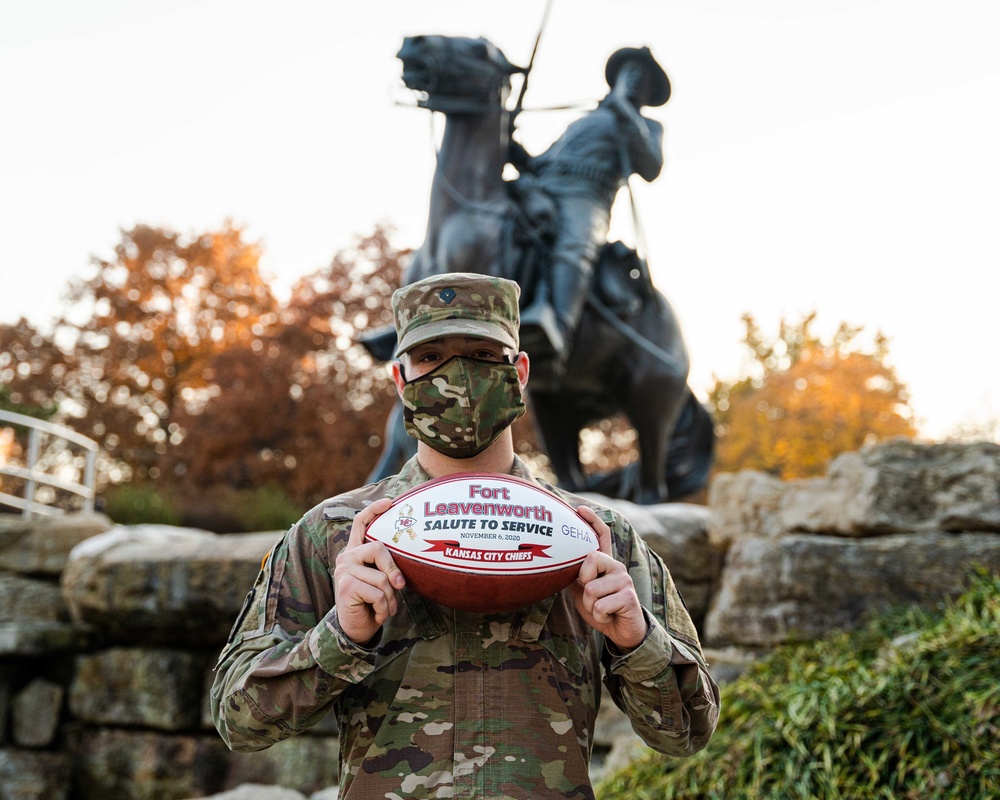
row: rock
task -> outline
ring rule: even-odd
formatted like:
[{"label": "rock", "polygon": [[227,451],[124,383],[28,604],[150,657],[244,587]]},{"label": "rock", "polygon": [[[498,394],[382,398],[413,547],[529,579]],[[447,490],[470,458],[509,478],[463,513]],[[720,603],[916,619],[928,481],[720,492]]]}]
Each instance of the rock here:
[{"label": "rock", "polygon": [[709,665],[709,672],[718,685],[722,685],[734,681],[744,673],[748,667],[761,657],[766,652],[759,649],[750,649],[734,647],[728,647],[720,649],[703,648],[704,655]]},{"label": "rock", "polygon": [[[989,531],[1000,532],[1000,444],[985,442],[966,444],[953,443],[922,445],[906,440],[901,440],[861,453],[866,466],[879,472],[878,493],[873,502],[874,511],[891,518],[902,513],[903,519],[892,522],[903,530],[918,529],[917,522],[924,522],[924,526],[953,532]],[[933,522],[927,523],[928,511]]]},{"label": "rock", "polygon": [[201,696],[207,657],[202,654],[174,649],[149,649],[120,647],[77,657],[76,673],[70,688],[69,704],[74,717],[85,722],[117,726],[138,726],[167,731],[196,729],[200,723]]},{"label": "rock", "polygon": [[654,752],[637,736],[619,738],[607,753],[599,762],[595,759],[592,763],[590,773],[592,783],[597,783],[604,780],[645,755]]},{"label": "rock", "polygon": [[609,697],[605,696],[602,701],[596,721],[594,735],[594,746],[610,750],[618,739],[625,737],[637,737],[633,730],[631,723],[627,715],[617,707]]},{"label": "rock", "polygon": [[0,623],[0,656],[10,655],[24,657],[43,656],[59,652],[79,650],[87,648],[94,637],[90,631],[76,628],[70,623],[43,622],[28,622],[19,623]]},{"label": "rock", "polygon": [[[276,786],[256,784],[244,784],[234,789],[217,794],[202,800],[307,800],[306,796],[297,791]],[[190,800],[198,800],[193,798]]]},{"label": "rock", "polygon": [[252,753],[230,754],[230,765],[225,784],[226,788],[248,783],[275,785],[286,787],[308,794],[337,784],[339,780],[339,743],[336,738],[313,736],[297,736],[278,743],[265,750]]},{"label": "rock", "polygon": [[7,749],[0,749],[0,796],[5,800],[65,800],[69,797],[70,783],[70,760],[67,754],[61,753]]},{"label": "rock", "polygon": [[207,796],[250,784],[279,786],[307,794],[338,783],[338,740],[319,737],[294,737],[255,753],[231,753],[218,735],[171,734],[138,730],[80,727],[71,731],[70,740],[81,798],[109,797],[118,800],[170,800]]},{"label": "rock", "polygon": [[0,655],[35,656],[72,649],[85,645],[90,640],[86,631],[76,630],[70,622],[68,610],[60,592],[58,584],[52,581],[33,578],[9,572],[0,572]]},{"label": "rock", "polygon": [[53,743],[60,719],[65,691],[62,686],[38,677],[32,681],[13,698],[12,707],[13,722],[12,727],[13,741],[22,747],[47,747]]},{"label": "rock", "polygon": [[723,549],[728,549],[732,543],[748,536],[772,537],[783,533],[779,520],[778,514],[786,483],[780,479],[764,473],[755,471],[743,471],[736,473],[721,473],[715,476],[710,484],[708,497],[709,513],[708,537],[712,544]]},{"label": "rock", "polygon": [[644,506],[621,500],[595,495],[583,495],[610,507],[624,515],[651,549],[662,558],[682,595],[695,624],[700,627],[708,607],[708,603],[721,571],[724,556],[721,549],[713,545],[708,539],[709,510],[704,506],[682,503],[672,503]]},{"label": "rock", "polygon": [[991,533],[951,534],[937,532],[889,535],[859,540],[817,535],[789,535],[775,539],[749,538],[735,543],[729,552],[721,585],[706,620],[705,643],[714,647],[733,645],[760,647],[814,640],[836,629],[855,628],[866,614],[909,604],[928,608],[961,593],[973,568],[979,565],[1000,571],[1000,535]]},{"label": "rock", "polygon": [[727,545],[746,535],[770,537],[787,533],[809,532],[856,537],[915,531],[947,531],[951,532],[1000,531],[1000,445],[984,442],[969,444],[922,444],[907,440],[896,440],[862,451],[842,454],[831,463],[827,476],[784,482],[761,473],[741,473],[716,476],[709,495],[712,541]]},{"label": "rock", "polygon": [[120,729],[99,729],[79,727],[70,732],[69,743],[74,765],[74,774],[78,796],[82,798],[113,798],[117,800],[176,800],[207,795],[225,789],[225,776],[229,766],[230,753],[219,737],[179,735]]},{"label": "rock", "polygon": [[77,513],[62,516],[28,520],[17,517],[0,516],[0,568],[26,574],[58,577],[65,567],[70,551],[80,542],[111,529],[112,523],[105,515],[94,513]]},{"label": "rock", "polygon": [[69,622],[69,614],[57,583],[28,577],[9,572],[0,572],[0,622],[18,622],[23,623],[39,621],[54,622]]},{"label": "rock", "polygon": [[260,568],[262,559],[281,534],[272,533],[219,536],[208,532],[157,525],[118,526],[75,547],[62,577],[62,591],[75,621],[99,627],[109,637],[122,641],[172,645],[181,640],[188,644],[222,647]]}]

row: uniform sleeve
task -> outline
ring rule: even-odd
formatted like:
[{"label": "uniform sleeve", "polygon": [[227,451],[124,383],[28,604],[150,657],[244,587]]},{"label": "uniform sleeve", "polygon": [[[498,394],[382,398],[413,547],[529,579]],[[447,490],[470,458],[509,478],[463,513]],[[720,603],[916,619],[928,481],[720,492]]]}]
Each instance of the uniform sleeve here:
[{"label": "uniform sleeve", "polygon": [[[270,553],[221,654],[211,692],[213,720],[220,734],[232,751],[261,750],[317,724],[329,710],[329,706],[344,689],[366,677],[374,668],[374,653],[353,643],[344,635],[337,620],[328,550],[316,545],[328,536],[324,529],[318,539],[321,522],[311,528],[305,520],[293,527]],[[332,523],[330,534],[346,542],[350,520]]]},{"label": "uniform sleeve", "polygon": [[692,755],[706,746],[716,727],[720,705],[719,688],[709,674],[694,625],[667,569],[660,558],[650,550],[630,526],[619,519],[616,523],[625,536],[615,538],[619,555],[626,564],[647,617],[649,628],[645,639],[639,646],[625,654],[617,653],[611,644],[607,643],[605,683],[614,701],[628,715],[636,733],[653,749],[674,756]]}]

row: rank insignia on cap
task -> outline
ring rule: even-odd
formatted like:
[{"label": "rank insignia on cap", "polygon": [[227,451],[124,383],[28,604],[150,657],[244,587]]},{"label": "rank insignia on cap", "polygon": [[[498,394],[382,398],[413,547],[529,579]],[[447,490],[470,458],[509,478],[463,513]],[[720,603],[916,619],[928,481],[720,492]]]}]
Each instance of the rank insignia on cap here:
[{"label": "rank insignia on cap", "polygon": [[484,339],[518,350],[519,288],[515,282],[503,278],[477,273],[456,272],[433,275],[399,288],[393,294],[392,306],[397,338],[394,356],[398,357],[419,344],[449,336],[461,336]]}]

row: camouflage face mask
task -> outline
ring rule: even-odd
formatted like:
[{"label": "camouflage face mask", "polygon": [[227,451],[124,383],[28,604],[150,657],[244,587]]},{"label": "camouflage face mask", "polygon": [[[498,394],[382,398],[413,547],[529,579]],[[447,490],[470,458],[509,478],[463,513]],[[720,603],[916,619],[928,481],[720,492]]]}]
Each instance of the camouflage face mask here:
[{"label": "camouflage face mask", "polygon": [[409,434],[442,454],[455,458],[470,458],[480,453],[495,441],[526,410],[515,365],[458,356],[454,356],[428,373],[405,383],[402,395],[405,428]]}]

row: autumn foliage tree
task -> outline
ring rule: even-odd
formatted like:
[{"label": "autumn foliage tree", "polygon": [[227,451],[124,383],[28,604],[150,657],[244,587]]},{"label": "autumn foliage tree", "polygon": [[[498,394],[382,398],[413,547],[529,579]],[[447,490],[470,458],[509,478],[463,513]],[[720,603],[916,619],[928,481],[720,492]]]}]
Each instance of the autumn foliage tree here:
[{"label": "autumn foliage tree", "polygon": [[259,246],[245,241],[241,229],[228,225],[218,231],[189,237],[167,230],[141,225],[124,232],[111,259],[94,259],[92,274],[71,286],[69,308],[58,330],[72,356],[72,368],[62,381],[78,414],[74,427],[102,442],[107,453],[127,470],[125,477],[139,480],[160,478],[160,459],[184,437],[176,415],[205,401],[212,391],[207,376],[212,360],[233,347],[249,347],[254,339],[266,337],[279,319],[277,303],[259,270]]},{"label": "autumn foliage tree", "polygon": [[895,436],[912,437],[915,433],[906,390],[887,361],[888,341],[880,332],[867,350],[857,341],[862,329],[843,324],[826,341],[814,333],[815,312],[792,324],[782,319],[777,336],[764,336],[750,314],[743,316],[748,363],[736,380],[716,379],[709,396],[709,405],[717,421],[717,470],[730,471],[745,469],[762,470],[786,479],[823,474],[832,457]]},{"label": "autumn foliage tree", "polygon": [[178,423],[187,434],[169,456],[171,473],[183,478],[186,486],[221,484],[239,489],[268,484],[279,484],[298,502],[307,504],[362,484],[381,451],[383,426],[395,394],[385,366],[375,363],[357,341],[360,332],[392,323],[389,297],[400,282],[406,252],[392,247],[387,230],[379,228],[333,258],[329,266],[300,279],[265,336],[226,349],[209,362],[204,373],[206,401],[183,411]]},{"label": "autumn foliage tree", "polygon": [[0,327],[0,395],[9,406],[57,410],[62,421],[103,444],[102,482],[146,486],[159,495],[170,492],[190,510],[185,522],[207,524],[232,493],[271,487],[301,510],[326,496],[362,483],[380,453],[382,427],[395,394],[384,365],[374,363],[356,341],[364,329],[391,323],[389,296],[399,284],[407,252],[394,248],[382,227],[336,256],[327,267],[299,280],[287,301],[278,301],[260,270],[261,248],[230,223],[220,230],[186,236],[170,230],[140,225],[123,232],[111,258],[93,260],[91,273],[71,286],[67,310],[53,335],[43,334],[25,321]]}]

